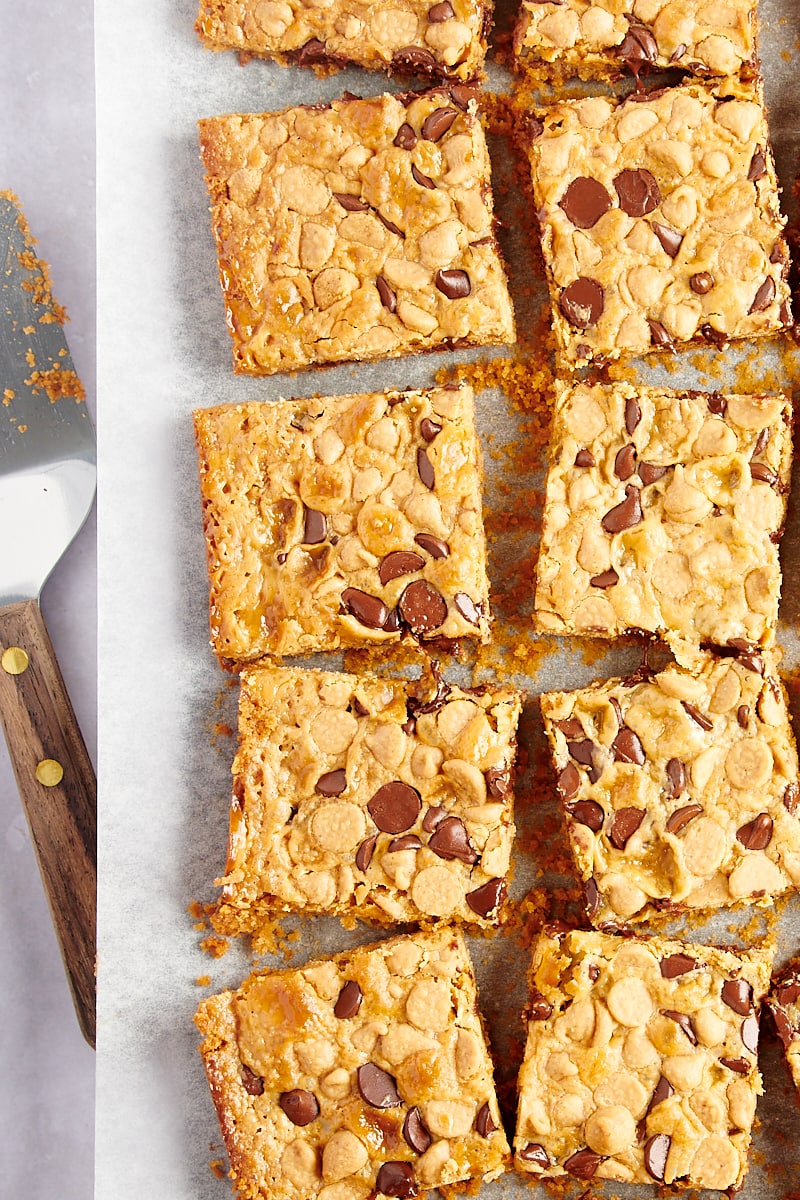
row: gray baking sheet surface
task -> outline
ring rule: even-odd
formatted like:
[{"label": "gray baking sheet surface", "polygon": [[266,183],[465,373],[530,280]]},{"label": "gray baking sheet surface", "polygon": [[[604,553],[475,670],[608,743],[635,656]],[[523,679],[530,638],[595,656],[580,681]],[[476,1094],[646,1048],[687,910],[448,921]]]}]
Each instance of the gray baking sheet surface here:
[{"label": "gray baking sheet surface", "polygon": [[[197,118],[227,112],[277,110],[290,103],[331,100],[347,90],[364,95],[403,88],[382,76],[353,70],[319,80],[312,72],[203,51],[193,31],[197,0],[97,0],[100,532],[100,842],[97,1140],[96,1200],[228,1200],[231,1185],[209,1165],[226,1158],[197,1050],[193,1014],[201,996],[239,983],[255,961],[247,946],[235,944],[218,960],[205,953],[188,905],[212,900],[225,855],[233,739],[223,729],[235,726],[236,684],[219,670],[208,648],[207,584],[190,411],[214,403],[431,384],[441,367],[482,357],[478,352],[426,356],[256,380],[233,376],[196,131]],[[487,453],[487,497],[496,616],[503,641],[530,645],[530,590],[523,579],[535,557],[534,522],[528,517],[530,489],[541,486],[541,454],[518,452],[543,441],[541,412],[516,410],[502,392],[486,390],[478,396],[479,425]],[[529,693],[520,738],[528,768],[519,781],[517,806],[520,835],[511,895],[517,905],[531,888],[564,888],[567,879],[547,873],[536,843],[558,836],[557,813],[536,787],[544,750],[535,696],[549,687],[571,687],[636,668],[640,651],[631,645],[593,651],[565,642],[518,661],[534,674],[512,676]],[[742,1194],[748,1200],[786,1200],[800,1185],[800,1114],[778,1048],[765,1034],[762,1055],[766,1092],[759,1105],[751,1169]],[[787,204],[800,159],[800,8],[795,0],[761,0],[762,51],[775,150]],[[505,1095],[512,1094],[520,1045],[527,949],[520,922],[496,936],[471,940],[485,1014]],[[504,241],[519,324],[529,343],[544,293],[530,295],[529,280],[536,270],[532,229],[520,224],[507,144],[491,140],[499,216],[510,228]],[[800,949],[800,897],[778,904],[772,917],[752,919],[748,911],[685,928],[688,938],[727,941],[776,933],[779,961]],[[796,480],[783,551],[785,576],[781,634],[787,671],[800,665],[797,631],[800,614],[800,480]],[[383,936],[363,925],[348,933],[334,920],[293,920],[292,962]],[[671,383],[731,385],[743,351],[729,348],[721,355],[683,354],[665,378]],[[764,351],[749,372],[751,382],[790,387],[800,356]],[[486,1199],[548,1194],[510,1173],[480,1191]],[[655,1195],[655,1191],[606,1184],[591,1189],[597,1197]],[[481,655],[482,678],[508,670],[508,657]],[[511,76],[494,63],[488,90],[507,91]],[[701,370],[712,361],[732,368],[710,377]],[[511,9],[498,19],[508,29]]]}]

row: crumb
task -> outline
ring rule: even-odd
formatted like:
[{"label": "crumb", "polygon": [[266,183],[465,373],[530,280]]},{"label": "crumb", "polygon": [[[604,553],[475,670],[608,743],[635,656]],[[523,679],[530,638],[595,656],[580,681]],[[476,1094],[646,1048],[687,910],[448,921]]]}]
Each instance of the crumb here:
[{"label": "crumb", "polygon": [[229,948],[229,944],[228,939],[220,936],[210,935],[199,942],[202,949],[214,958],[220,958],[228,952]]},{"label": "crumb", "polygon": [[[57,363],[52,368],[45,370],[34,369],[30,378],[24,381],[30,386],[35,394],[41,391],[45,392],[52,403],[64,398],[73,398],[78,404],[86,399],[85,388],[74,370],[61,370]],[[35,363],[29,350],[25,358],[33,368]]]},{"label": "crumb", "polygon": [[209,1166],[212,1173],[219,1179],[224,1179],[227,1174],[223,1160],[219,1159],[210,1160]]},{"label": "crumb", "polygon": [[195,981],[196,986],[201,987],[208,987],[211,983],[211,976],[207,974],[203,974],[205,975],[198,976]]}]

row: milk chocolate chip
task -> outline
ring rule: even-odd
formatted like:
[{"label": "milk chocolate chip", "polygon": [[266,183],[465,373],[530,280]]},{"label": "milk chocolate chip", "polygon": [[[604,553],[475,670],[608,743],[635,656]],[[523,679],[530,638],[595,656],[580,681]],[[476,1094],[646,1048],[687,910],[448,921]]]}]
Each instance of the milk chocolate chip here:
[{"label": "milk chocolate chip", "polygon": [[475,1121],[475,1128],[479,1135],[485,1138],[498,1129],[491,1115],[489,1103],[485,1102],[478,1111]]},{"label": "milk chocolate chip", "polygon": [[633,527],[643,520],[639,489],[632,485],[627,485],[625,489],[625,500],[608,511],[602,519],[602,525],[606,532],[614,534]]},{"label": "milk chocolate chip", "polygon": [[617,584],[619,580],[618,574],[612,567],[610,569],[590,578],[590,586],[602,589],[606,589]]},{"label": "milk chocolate chip", "polygon": [[390,1074],[382,1069],[373,1062],[368,1062],[357,1069],[357,1081],[358,1089],[365,1103],[380,1109],[394,1107],[401,1104],[402,1100],[397,1090],[396,1081]]},{"label": "milk chocolate chip", "polygon": [[709,731],[713,729],[713,720],[708,717],[698,710],[694,705],[687,701],[682,701],[682,706],[688,715],[699,727],[705,731]]},{"label": "milk chocolate chip", "polygon": [[457,269],[437,270],[434,280],[436,288],[449,299],[467,298],[471,293],[471,284],[469,276],[465,270]]},{"label": "milk chocolate chip", "polygon": [[421,809],[421,799],[419,794],[413,787],[400,781],[394,781],[384,785],[377,790],[367,805],[368,810],[379,830],[392,834],[404,833],[413,826]]},{"label": "milk chocolate chip", "polygon": [[603,1161],[603,1157],[588,1148],[577,1151],[562,1163],[566,1171],[578,1178],[585,1180],[592,1179],[599,1165]]},{"label": "milk chocolate chip", "polygon": [[480,627],[480,613],[475,603],[466,593],[459,592],[454,595],[454,603],[461,616],[471,624],[476,627]]},{"label": "milk chocolate chip", "polygon": [[696,802],[685,806],[675,811],[669,818],[666,823],[666,829],[668,833],[676,834],[682,830],[687,824],[696,817],[702,814],[703,810],[702,806]]},{"label": "milk chocolate chip", "polygon": [[449,0],[440,0],[440,2],[433,5],[428,11],[428,20],[433,23],[439,23],[454,19],[455,13],[453,8]]},{"label": "milk chocolate chip", "polygon": [[697,1039],[691,1019],[687,1014],[672,1010],[661,1010],[662,1014],[674,1021],[683,1031],[692,1045],[697,1045]]},{"label": "milk chocolate chip", "polygon": [[694,274],[690,278],[690,287],[692,291],[699,295],[705,295],[714,287],[714,277],[708,272],[699,272]]},{"label": "milk chocolate chip", "polygon": [[450,556],[450,548],[448,543],[434,535],[425,533],[416,534],[414,541],[434,559],[442,559]]},{"label": "milk chocolate chip", "polygon": [[624,724],[617,734],[611,746],[615,761],[639,765],[643,765],[646,760],[644,748],[637,734]]},{"label": "milk chocolate chip", "polygon": [[247,1093],[252,1096],[258,1096],[263,1094],[264,1090],[264,1082],[263,1078],[255,1074],[246,1064],[242,1063],[241,1068],[241,1077],[242,1083]]},{"label": "milk chocolate chip", "polygon": [[668,761],[666,768],[666,772],[670,785],[670,794],[671,798],[678,798],[684,789],[686,784],[686,773],[684,764],[679,758],[673,758]]},{"label": "milk chocolate chip", "polygon": [[751,1014],[744,1019],[741,1026],[740,1033],[742,1042],[746,1049],[753,1054],[757,1054],[759,1038],[759,1025],[758,1020],[755,1016]]},{"label": "milk chocolate chip", "polygon": [[669,467],[657,465],[646,462],[641,462],[638,466],[638,473],[643,485],[647,486],[666,476]]},{"label": "milk chocolate chip", "polygon": [[280,1095],[278,1104],[292,1123],[297,1126],[305,1126],[315,1120],[319,1113],[319,1103],[312,1092],[302,1089],[293,1089]]},{"label": "milk chocolate chip", "polygon": [[418,185],[424,188],[433,190],[436,186],[433,180],[419,171],[415,164],[412,164],[411,173],[413,178]]},{"label": "milk chocolate chip", "polygon": [[579,277],[567,286],[562,292],[559,303],[562,314],[571,325],[579,329],[586,329],[596,324],[604,311],[604,289],[598,282],[588,277]]},{"label": "milk chocolate chip", "polygon": [[396,294],[383,276],[379,275],[376,278],[376,285],[383,307],[387,309],[390,313],[395,313],[397,306]]},{"label": "milk chocolate chip", "polygon": [[545,1168],[550,1167],[550,1160],[544,1148],[540,1144],[534,1143],[530,1143],[518,1152],[518,1157],[525,1162],[530,1162]]},{"label": "milk chocolate chip", "polygon": [[767,173],[766,159],[762,146],[757,146],[750,163],[747,179],[753,183],[764,177]]},{"label": "milk chocolate chip", "polygon": [[596,802],[589,800],[585,800],[569,805],[567,810],[575,821],[597,832],[602,828],[605,814],[601,806]]},{"label": "milk chocolate chip", "polygon": [[749,313],[764,311],[771,305],[775,298],[776,290],[774,280],[768,276],[763,282],[758,289],[749,310]]},{"label": "milk chocolate chip", "polygon": [[662,247],[669,257],[674,258],[678,255],[682,244],[683,238],[677,231],[663,224],[653,221],[651,226]]},{"label": "milk chocolate chip", "polygon": [[377,841],[377,835],[372,835],[363,841],[356,852],[355,861],[357,867],[362,873],[366,873],[372,859]]},{"label": "milk chocolate chip", "polygon": [[556,786],[561,800],[566,803],[573,799],[578,792],[580,787],[580,775],[573,763],[569,763],[559,774]]},{"label": "milk chocolate chip", "polygon": [[399,128],[392,143],[397,147],[409,151],[413,149],[417,143],[417,135],[409,123],[403,123]]},{"label": "milk chocolate chip", "polygon": [[624,170],[615,177],[614,184],[622,210],[631,217],[641,217],[653,211],[661,203],[661,194],[656,180],[650,172],[642,168]]},{"label": "milk chocolate chip", "polygon": [[614,473],[621,481],[625,481],[633,475],[636,470],[636,448],[631,442],[619,450],[615,458],[614,469]]},{"label": "milk chocolate chip", "polygon": [[306,507],[304,513],[304,521],[303,544],[309,545],[324,542],[327,536],[327,518],[325,514],[313,509]]},{"label": "milk chocolate chip", "polygon": [[404,1122],[402,1132],[404,1138],[408,1145],[417,1153],[421,1155],[428,1149],[432,1142],[432,1136],[423,1121],[418,1108],[414,1107],[409,1110]]},{"label": "milk chocolate chip", "polygon": [[441,627],[447,618],[447,605],[442,595],[425,580],[417,580],[406,587],[399,600],[398,606],[401,617],[412,633],[419,635],[425,635]]},{"label": "milk chocolate chip", "polygon": [[658,1182],[664,1182],[665,1170],[671,1144],[670,1136],[662,1133],[650,1137],[644,1145],[644,1162],[647,1172]]},{"label": "milk chocolate chip", "polygon": [[380,598],[355,588],[347,588],[342,592],[341,600],[345,610],[353,616],[362,624],[370,628],[383,628],[389,615],[389,610]]},{"label": "milk chocolate chip", "polygon": [[442,425],[435,422],[426,416],[420,423],[420,434],[425,442],[431,443],[442,430]]},{"label": "milk chocolate chip", "polygon": [[426,448],[420,447],[417,451],[416,459],[418,472],[420,479],[424,486],[430,490],[434,490],[435,486],[435,474],[434,469],[427,452]]},{"label": "milk chocolate chip", "polygon": [[661,976],[668,979],[673,979],[696,969],[697,967],[697,962],[687,954],[677,953],[661,959],[660,964]]},{"label": "milk chocolate chip", "polygon": [[470,865],[477,861],[478,855],[471,844],[464,824],[458,817],[448,816],[438,823],[428,842],[429,848],[438,856],[446,860],[457,860]]},{"label": "milk chocolate chip", "polygon": [[612,208],[612,199],[599,181],[589,177],[578,177],[570,183],[558,204],[575,227],[582,229],[591,229],[603,215]]},{"label": "milk chocolate chip", "polygon": [[725,982],[721,990],[721,998],[726,1005],[739,1015],[748,1016],[752,1010],[752,987],[745,979],[733,979]]},{"label": "milk chocolate chip", "polygon": [[421,128],[422,137],[427,141],[438,142],[445,133],[449,130],[459,114],[455,108],[441,108],[433,111],[425,120]]},{"label": "milk chocolate chip", "polygon": [[394,579],[409,573],[413,573],[422,569],[425,564],[421,556],[413,552],[403,551],[393,551],[382,560],[379,570],[379,576],[381,583],[385,585]]},{"label": "milk chocolate chip", "polygon": [[773,820],[767,813],[761,813],[752,820],[741,826],[737,831],[737,839],[746,849],[760,851],[766,849],[772,839],[773,829]]},{"label": "milk chocolate chip", "polygon": [[360,1008],[363,996],[362,991],[357,981],[351,980],[345,983],[340,992],[334,1007],[334,1015],[339,1019],[349,1019],[356,1015]]},{"label": "milk chocolate chip", "polygon": [[341,795],[346,788],[347,784],[346,772],[344,768],[339,768],[324,774],[318,780],[315,787],[317,793],[326,797],[333,797]]},{"label": "milk chocolate chip", "polygon": [[405,1161],[389,1161],[382,1164],[378,1173],[376,1183],[376,1191],[387,1196],[412,1199],[418,1195],[418,1190],[414,1170],[411,1164]]},{"label": "milk chocolate chip", "polygon": [[615,813],[610,830],[609,839],[614,847],[623,851],[629,839],[638,829],[644,817],[644,811],[635,807],[627,807],[619,810]]},{"label": "milk chocolate chip", "polygon": [[501,878],[495,878],[490,880],[465,896],[467,905],[479,916],[486,918],[504,902],[507,889],[505,880]]},{"label": "milk chocolate chip", "polygon": [[643,65],[655,63],[658,57],[658,47],[654,34],[647,26],[631,24],[623,40],[616,51],[629,70],[638,76],[640,70]]}]

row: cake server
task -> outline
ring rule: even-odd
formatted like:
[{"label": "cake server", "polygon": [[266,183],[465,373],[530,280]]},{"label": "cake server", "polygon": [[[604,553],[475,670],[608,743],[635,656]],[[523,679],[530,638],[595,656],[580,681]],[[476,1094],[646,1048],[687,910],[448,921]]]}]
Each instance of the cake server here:
[{"label": "cake server", "polygon": [[96,861],[96,781],[37,601],[46,579],[83,524],[93,503],[96,483],[95,436],[63,333],[63,315],[51,296],[47,269],[37,258],[24,216],[11,193],[0,192],[0,715],[82,1030],[92,1046],[95,1040]]}]

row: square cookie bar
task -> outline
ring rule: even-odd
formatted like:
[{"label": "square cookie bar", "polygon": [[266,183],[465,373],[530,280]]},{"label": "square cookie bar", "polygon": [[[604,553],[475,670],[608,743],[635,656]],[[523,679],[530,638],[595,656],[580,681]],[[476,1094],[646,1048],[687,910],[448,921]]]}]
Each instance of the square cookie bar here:
[{"label": "square cookie bar", "polygon": [[783,529],[791,463],[791,405],[784,395],[723,395],[616,384],[558,386],[535,597],[535,624],[546,632],[614,637],[632,629],[665,637],[679,659],[701,644],[740,647],[742,642],[768,646],[774,639],[781,580],[777,545]]},{"label": "square cookie bar", "polygon": [[501,918],[514,831],[512,782],[521,696],[509,688],[462,689],[441,680],[416,682],[302,669],[250,668],[243,671],[239,719],[240,746],[234,762],[228,859],[214,925],[227,935],[256,932],[280,911],[326,913],[386,924],[454,919],[473,925],[495,926]]},{"label": "square cookie bar", "polygon": [[392,939],[298,969],[253,974],[236,992],[227,991],[202,1002],[195,1019],[204,1036],[201,1051],[239,1196],[251,1200],[314,1200],[319,1196],[340,1200],[365,1200],[369,1196],[414,1197],[432,1187],[468,1180],[490,1180],[503,1173],[509,1150],[500,1120],[491,1064],[477,1008],[476,985],[466,946],[458,932],[447,929]]},{"label": "square cookie bar", "polygon": [[771,1013],[777,1033],[780,1039],[795,1086],[800,1094],[800,957],[793,959],[777,974],[766,1003]]},{"label": "square cookie bar", "polygon": [[212,647],[221,658],[241,663],[268,655],[294,655],[392,641],[408,634],[418,639],[489,636],[488,586],[482,512],[482,458],[474,424],[473,394],[469,387],[244,404],[199,410],[194,413],[209,569]]},{"label": "square cookie bar", "polygon": [[531,119],[528,149],[559,352],[566,367],[695,342],[720,346],[730,339],[759,337],[785,330],[791,322],[787,248],[765,112],[758,89],[729,79],[716,90],[697,82],[615,102],[601,96],[559,102]]},{"label": "square cookie bar", "polygon": [[559,76],[577,75],[583,78],[616,76],[623,68],[636,73],[674,68],[704,76],[730,76],[740,72],[754,75],[757,68],[756,44],[757,0],[634,0],[626,5],[617,0],[524,0],[514,36],[514,50],[521,64],[551,64]]},{"label": "square cookie bar", "polygon": [[342,361],[371,361],[420,351],[514,341],[513,311],[494,233],[489,159],[473,89],[452,88],[397,96],[338,100],[327,106],[296,107],[272,114],[223,116],[200,121],[200,142],[210,193],[221,280],[237,372],[258,375]]},{"label": "square cookie bar", "polygon": [[800,884],[800,822],[797,754],[783,686],[766,657],[745,652],[740,659],[709,657],[691,672],[672,665],[660,673],[604,682],[576,692],[554,692],[541,696],[541,705],[556,770],[577,872],[585,887],[589,915],[596,926],[643,919],[660,909],[713,908],[745,901],[766,904],[775,896]]},{"label": "square cookie bar", "polygon": [[527,1046],[519,1078],[519,1102],[515,1148],[516,1169],[543,1178],[572,1177],[735,1191],[744,1177],[757,1097],[763,1092],[757,1060],[759,1004],[768,987],[772,951],[756,950],[740,953],[677,941],[624,939],[602,934],[576,931],[541,935],[533,955]]},{"label": "square cookie bar", "polygon": [[401,5],[377,6],[364,0],[336,0],[321,4],[264,2],[260,0],[202,0],[195,28],[202,41],[213,50],[235,49],[246,54],[266,56],[287,64],[328,68],[356,64],[371,69],[465,81],[482,75],[493,4],[467,0],[407,0]]}]

